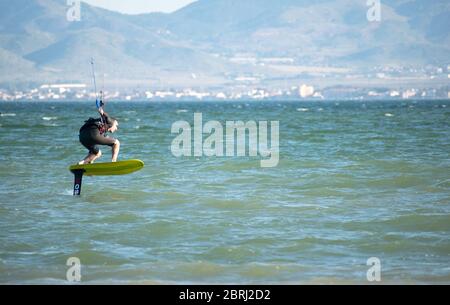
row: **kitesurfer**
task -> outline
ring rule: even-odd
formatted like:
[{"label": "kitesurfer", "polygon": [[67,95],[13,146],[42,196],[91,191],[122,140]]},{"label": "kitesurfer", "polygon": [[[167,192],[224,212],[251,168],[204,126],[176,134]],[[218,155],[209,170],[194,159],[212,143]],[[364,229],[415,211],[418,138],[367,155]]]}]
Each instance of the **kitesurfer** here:
[{"label": "kitesurfer", "polygon": [[98,145],[105,146],[110,146],[112,149],[112,162],[117,162],[120,149],[120,141],[112,137],[108,137],[105,133],[115,133],[118,129],[119,124],[117,120],[109,116],[103,109],[103,107],[99,107],[98,111],[101,117],[97,119],[89,118],[80,129],[79,138],[81,144],[88,149],[89,153],[84,160],[80,161],[78,165],[90,164],[94,163],[97,159],[101,157],[102,153],[98,146]]}]

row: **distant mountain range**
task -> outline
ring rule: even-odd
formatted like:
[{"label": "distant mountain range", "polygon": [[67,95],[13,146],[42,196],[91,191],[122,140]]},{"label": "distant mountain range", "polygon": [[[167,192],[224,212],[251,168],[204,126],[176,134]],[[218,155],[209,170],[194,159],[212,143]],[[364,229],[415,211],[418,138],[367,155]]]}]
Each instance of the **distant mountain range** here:
[{"label": "distant mountain range", "polygon": [[0,83],[72,82],[89,81],[90,73],[89,59],[95,57],[99,72],[107,74],[108,81],[125,84],[139,83],[166,86],[185,84],[196,86],[216,86],[225,84],[238,76],[262,75],[280,78],[297,73],[290,65],[256,64],[252,59],[274,58],[289,59],[292,66],[352,69],[362,69],[380,65],[411,66],[450,64],[450,0],[382,0],[382,21],[370,23],[366,17],[368,7],[365,0],[200,0],[171,14],[156,13],[139,15],[126,15],[98,8],[82,3],[80,22],[68,22],[66,18],[68,7],[65,0],[1,0],[0,5]]}]

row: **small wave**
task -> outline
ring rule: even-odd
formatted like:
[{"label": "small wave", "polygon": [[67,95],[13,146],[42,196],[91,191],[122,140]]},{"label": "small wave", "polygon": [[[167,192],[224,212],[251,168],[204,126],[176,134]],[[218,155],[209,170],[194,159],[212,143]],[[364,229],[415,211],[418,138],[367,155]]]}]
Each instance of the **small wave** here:
[{"label": "small wave", "polygon": [[385,116],[388,117],[394,117],[394,115],[390,113],[386,113]]},{"label": "small wave", "polygon": [[3,117],[14,117],[17,115],[14,113],[1,113],[0,116]]},{"label": "small wave", "polygon": [[298,108],[297,111],[300,112],[307,112],[310,110],[307,108]]},{"label": "small wave", "polygon": [[178,114],[183,113],[187,113],[188,111],[189,110],[182,109],[181,110],[177,110],[176,113]]},{"label": "small wave", "polygon": [[49,121],[56,120],[59,118],[55,117],[43,117],[41,118],[45,121]]},{"label": "small wave", "polygon": [[436,187],[447,189],[450,188],[450,179],[447,180],[443,181],[442,181],[434,185]]},{"label": "small wave", "polygon": [[67,189],[59,193],[59,195],[66,196],[74,197],[73,196],[73,190],[69,189]]}]

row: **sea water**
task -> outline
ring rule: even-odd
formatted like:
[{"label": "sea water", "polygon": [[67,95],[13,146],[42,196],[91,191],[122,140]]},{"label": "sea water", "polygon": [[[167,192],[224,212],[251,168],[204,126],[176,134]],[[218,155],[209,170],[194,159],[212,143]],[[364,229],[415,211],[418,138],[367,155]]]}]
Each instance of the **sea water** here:
[{"label": "sea water", "polygon": [[[216,284],[251,284],[368,283],[369,258],[378,258],[381,265],[381,283],[450,283],[450,101],[369,102],[330,101],[326,102],[199,102],[168,103],[140,102],[107,103],[106,110],[120,121],[119,131],[115,135],[122,143],[120,159],[142,159],[147,165],[142,171],[128,176],[84,178],[82,196],[72,197],[73,177],[67,167],[85,158],[86,150],[78,143],[78,130],[86,119],[96,116],[95,103],[54,103],[46,102],[0,103],[0,283],[67,283],[68,258],[75,257],[81,262],[81,283]],[[175,157],[171,152],[172,124],[180,120],[193,123],[194,113],[202,113],[204,121],[280,121],[280,159],[277,168],[261,168],[259,157]],[[110,162],[110,148],[103,148],[103,162]]]}]

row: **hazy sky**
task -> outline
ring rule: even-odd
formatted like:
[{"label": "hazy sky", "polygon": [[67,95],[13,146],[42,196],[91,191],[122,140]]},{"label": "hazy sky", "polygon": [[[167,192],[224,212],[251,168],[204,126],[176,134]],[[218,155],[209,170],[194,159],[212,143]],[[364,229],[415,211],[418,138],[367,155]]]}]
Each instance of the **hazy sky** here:
[{"label": "hazy sky", "polygon": [[110,10],[118,11],[124,13],[131,14],[135,14],[153,12],[172,12],[186,5],[195,1],[196,0],[81,0],[83,1],[96,6],[106,8]]}]

